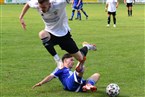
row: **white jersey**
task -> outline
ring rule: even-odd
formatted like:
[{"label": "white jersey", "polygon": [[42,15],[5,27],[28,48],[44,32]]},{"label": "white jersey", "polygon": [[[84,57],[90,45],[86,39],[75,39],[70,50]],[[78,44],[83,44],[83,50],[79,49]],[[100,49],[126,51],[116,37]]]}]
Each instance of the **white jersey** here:
[{"label": "white jersey", "polygon": [[111,12],[116,12],[116,8],[117,0],[107,0],[106,3],[107,5],[108,3],[108,11]]},{"label": "white jersey", "polygon": [[69,30],[70,32],[70,28],[68,24],[68,19],[66,13],[65,6],[66,8],[67,1],[65,0],[50,0],[51,6],[51,8],[45,13],[43,13],[40,9],[38,5],[38,0],[30,0],[29,2],[28,0],[28,5],[33,8],[36,8],[40,14],[44,22],[45,26],[45,31],[47,31],[54,35],[59,37],[64,36],[68,33]]},{"label": "white jersey", "polygon": [[133,3],[133,0],[126,0],[126,3]]}]

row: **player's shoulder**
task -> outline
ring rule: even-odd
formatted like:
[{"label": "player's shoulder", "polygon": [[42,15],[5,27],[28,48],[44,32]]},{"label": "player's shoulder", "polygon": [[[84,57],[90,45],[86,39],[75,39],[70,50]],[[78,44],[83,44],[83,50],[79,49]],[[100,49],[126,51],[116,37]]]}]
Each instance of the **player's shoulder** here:
[{"label": "player's shoulder", "polygon": [[38,0],[31,0],[27,1],[30,2],[38,3]]},{"label": "player's shoulder", "polygon": [[39,7],[38,6],[38,0],[29,0],[27,3],[30,7],[35,8]]}]

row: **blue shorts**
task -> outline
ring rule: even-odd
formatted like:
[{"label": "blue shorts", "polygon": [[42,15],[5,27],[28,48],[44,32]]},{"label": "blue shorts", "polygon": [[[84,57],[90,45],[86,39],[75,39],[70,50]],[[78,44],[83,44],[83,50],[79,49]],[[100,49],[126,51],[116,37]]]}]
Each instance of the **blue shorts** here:
[{"label": "blue shorts", "polygon": [[77,5],[73,5],[73,10],[81,10],[83,6],[83,4],[80,4],[77,8]]},{"label": "blue shorts", "polygon": [[66,83],[67,87],[66,90],[78,92],[81,92],[82,91],[82,87],[86,84],[86,80],[85,80],[81,77],[77,76],[76,72],[74,71],[72,75],[68,77]]}]

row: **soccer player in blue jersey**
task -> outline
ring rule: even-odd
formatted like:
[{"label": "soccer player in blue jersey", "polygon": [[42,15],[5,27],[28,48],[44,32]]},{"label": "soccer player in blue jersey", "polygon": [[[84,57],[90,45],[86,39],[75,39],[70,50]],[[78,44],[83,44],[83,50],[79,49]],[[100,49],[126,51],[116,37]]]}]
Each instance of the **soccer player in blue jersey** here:
[{"label": "soccer player in blue jersey", "polygon": [[[86,17],[86,21],[88,18],[88,16],[86,12],[84,10],[82,5],[82,8],[80,9],[84,14]],[[81,17],[79,17],[79,13],[77,9],[77,18],[74,19],[78,20],[77,19],[81,20]]]},{"label": "soccer player in blue jersey", "polygon": [[[33,86],[32,88],[34,89],[34,88],[42,85],[43,84],[48,82],[52,80],[53,78],[58,77],[62,84],[65,90],[78,92],[82,91],[86,92],[87,91],[93,91],[93,92],[97,90],[96,86],[94,86],[97,81],[99,80],[100,76],[100,74],[99,73],[95,73],[86,80],[83,79],[84,67],[85,66],[81,66],[80,69],[82,70],[78,71],[76,69],[73,73],[71,70],[72,67],[73,69],[74,61],[74,57],[73,57],[69,54],[68,53],[66,54],[62,57],[63,67],[60,69],[57,68],[54,72],[47,76],[41,81]],[[85,45],[84,46],[82,49],[79,50],[83,52],[83,53],[85,57],[89,49],[89,47]]]},{"label": "soccer player in blue jersey", "polygon": [[73,20],[74,14],[75,14],[75,10],[77,10],[77,18],[75,18],[81,20],[81,14],[80,10],[83,12],[86,17],[87,20],[88,16],[87,14],[83,9],[83,1],[81,0],[72,0],[72,6],[73,10],[72,8],[72,14],[70,19],[68,20]]}]

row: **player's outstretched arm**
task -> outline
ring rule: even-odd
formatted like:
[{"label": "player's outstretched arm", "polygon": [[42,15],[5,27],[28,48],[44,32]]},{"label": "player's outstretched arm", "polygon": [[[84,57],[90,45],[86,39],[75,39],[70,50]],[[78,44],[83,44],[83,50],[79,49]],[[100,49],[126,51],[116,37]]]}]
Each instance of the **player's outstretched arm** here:
[{"label": "player's outstretched arm", "polygon": [[106,3],[105,10],[106,13],[108,8],[108,3]]},{"label": "player's outstretched arm", "polygon": [[50,75],[52,74],[49,75],[43,79],[43,80],[33,86],[32,89],[34,89],[36,87],[41,86],[41,85],[46,83],[50,81],[54,78],[54,75]]},{"label": "player's outstretched arm", "polygon": [[124,4],[126,4],[126,0],[124,0]]},{"label": "player's outstretched arm", "polygon": [[23,29],[26,30],[26,25],[23,18],[26,13],[30,7],[27,3],[26,3],[23,8],[19,17],[20,22]]},{"label": "player's outstretched arm", "polygon": [[119,2],[116,3],[116,8],[118,8]]},{"label": "player's outstretched arm", "polygon": [[78,5],[77,3],[77,8],[80,4],[81,0],[79,0]]}]

